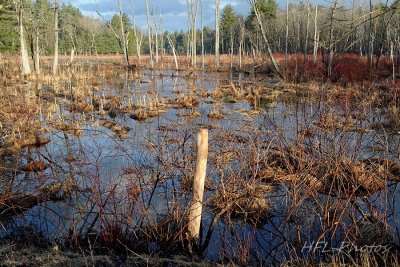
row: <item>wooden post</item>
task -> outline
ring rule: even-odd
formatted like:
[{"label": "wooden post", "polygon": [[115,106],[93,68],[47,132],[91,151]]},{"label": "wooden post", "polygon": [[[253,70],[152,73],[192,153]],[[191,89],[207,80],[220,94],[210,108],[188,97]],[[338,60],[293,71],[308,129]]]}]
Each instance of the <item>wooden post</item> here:
[{"label": "wooden post", "polygon": [[193,240],[199,239],[202,210],[202,206],[205,180],[206,175],[206,171],[208,152],[208,129],[200,129],[198,133],[197,148],[197,155],[196,164],[195,175],[193,183],[193,193],[192,200],[190,208],[189,217],[189,223],[188,227],[189,237]]}]

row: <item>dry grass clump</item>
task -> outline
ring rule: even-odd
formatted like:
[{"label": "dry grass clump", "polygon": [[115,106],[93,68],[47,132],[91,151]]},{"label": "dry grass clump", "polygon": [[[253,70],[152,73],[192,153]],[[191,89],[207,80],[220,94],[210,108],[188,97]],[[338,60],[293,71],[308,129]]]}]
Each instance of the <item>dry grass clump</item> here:
[{"label": "dry grass clump", "polygon": [[120,96],[107,96],[102,98],[104,99],[102,102],[102,110],[107,111],[109,116],[113,118],[115,118],[117,115],[120,110],[121,112],[121,107],[122,105]]},{"label": "dry grass clump", "polygon": [[0,149],[0,158],[4,157],[5,156],[15,156],[19,155],[21,151],[21,147],[20,147],[16,145],[12,145],[14,146],[9,146],[1,148]]},{"label": "dry grass clump", "polygon": [[346,116],[345,118],[341,118],[337,116],[336,116],[332,113],[330,112],[326,114],[321,114],[318,121],[314,123],[316,126],[323,130],[327,130],[328,131],[337,129],[341,129],[345,131],[353,131],[357,128],[353,125],[355,124],[355,120],[353,119],[352,115]]},{"label": "dry grass clump", "polygon": [[215,139],[222,142],[241,143],[245,143],[249,142],[249,137],[245,136],[241,134],[237,134],[227,131],[216,136]]},{"label": "dry grass clump", "polygon": [[187,96],[184,95],[178,98],[174,101],[177,106],[183,108],[192,108],[197,106],[200,102],[196,97],[191,95]]},{"label": "dry grass clump", "polygon": [[42,161],[30,161],[30,162],[20,168],[20,171],[29,172],[40,172],[45,170],[50,167],[50,164],[46,163]]},{"label": "dry grass clump", "polygon": [[240,87],[238,88],[233,82],[229,82],[229,83],[225,85],[221,85],[217,86],[211,95],[212,100],[219,100],[225,97],[224,101],[228,103],[235,103],[240,101],[245,98],[246,92]]},{"label": "dry grass clump", "polygon": [[188,113],[186,112],[178,112],[177,115],[179,117],[189,118],[192,119],[197,118],[201,116],[200,112],[193,110],[192,111]]},{"label": "dry grass clump", "polygon": [[[43,146],[49,143],[50,139],[39,134],[29,134],[28,132],[27,136],[22,136],[21,138],[17,138],[13,136],[6,141],[4,145],[0,149],[0,157],[12,155],[16,156],[17,155],[21,152],[21,149],[28,147],[38,147]],[[24,135],[26,134],[25,132]]]},{"label": "dry grass clump", "polygon": [[28,210],[41,202],[43,200],[38,196],[33,195],[15,194],[3,192],[0,197],[0,222],[3,223],[8,222],[11,218]]},{"label": "dry grass clump", "polygon": [[54,201],[58,200],[62,200],[68,197],[72,196],[73,193],[78,191],[79,189],[76,184],[71,180],[73,179],[68,179],[62,182],[55,182],[47,184],[41,187],[41,196],[46,199]]},{"label": "dry grass clump", "polygon": [[70,124],[69,124],[65,122],[59,121],[53,125],[54,128],[67,133],[75,135],[75,136],[79,137],[81,136],[83,131],[81,129],[79,121],[75,121],[74,123]]},{"label": "dry grass clump", "polygon": [[93,105],[83,102],[80,102],[76,103],[71,103],[68,108],[68,111],[71,112],[76,112],[87,113],[95,111]]},{"label": "dry grass clump", "polygon": [[122,138],[127,137],[128,133],[129,133],[130,129],[129,127],[125,127],[117,123],[108,121],[103,121],[100,123],[103,127],[107,128],[113,132],[120,138]]},{"label": "dry grass clump", "polygon": [[50,139],[44,136],[42,136],[38,134],[32,134],[34,135],[29,135],[22,139],[17,140],[16,142],[21,148],[28,147],[38,147],[43,146],[49,143],[50,141]]},{"label": "dry grass clump", "polygon": [[219,108],[215,107],[212,108],[214,109],[211,109],[207,116],[212,119],[223,119],[224,117],[224,116]]},{"label": "dry grass clump", "polygon": [[256,225],[262,225],[266,218],[270,217],[269,211],[271,204],[266,197],[266,193],[271,192],[274,188],[274,187],[257,183],[250,183],[243,181],[230,181],[229,184],[225,184],[223,188],[216,191],[210,199],[210,206],[218,213],[222,212],[228,215],[232,219],[243,219]]},{"label": "dry grass clump", "polygon": [[140,110],[136,112],[131,114],[130,117],[135,120],[140,121],[145,121],[149,116],[147,112],[143,110]]},{"label": "dry grass clump", "polygon": [[272,151],[266,154],[261,160],[260,170],[257,173],[256,178],[264,182],[296,184],[300,186],[310,193],[315,192],[329,192],[333,190],[340,192],[346,192],[357,195],[370,194],[377,192],[385,188],[388,180],[398,181],[400,176],[400,163],[392,160],[376,158],[372,158],[364,160],[347,159],[343,157],[333,158],[316,158],[307,151],[293,147],[280,151]]}]

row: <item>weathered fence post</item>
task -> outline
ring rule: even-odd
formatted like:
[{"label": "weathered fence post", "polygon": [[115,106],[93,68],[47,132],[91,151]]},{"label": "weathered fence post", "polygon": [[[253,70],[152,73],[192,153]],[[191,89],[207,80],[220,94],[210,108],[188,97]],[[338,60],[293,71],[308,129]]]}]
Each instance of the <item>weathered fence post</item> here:
[{"label": "weathered fence post", "polygon": [[198,133],[197,146],[197,155],[196,164],[195,175],[193,183],[193,193],[192,200],[190,208],[188,230],[190,239],[194,241],[199,238],[202,212],[202,207],[204,188],[205,179],[206,175],[206,171],[208,152],[208,129],[200,129]]}]

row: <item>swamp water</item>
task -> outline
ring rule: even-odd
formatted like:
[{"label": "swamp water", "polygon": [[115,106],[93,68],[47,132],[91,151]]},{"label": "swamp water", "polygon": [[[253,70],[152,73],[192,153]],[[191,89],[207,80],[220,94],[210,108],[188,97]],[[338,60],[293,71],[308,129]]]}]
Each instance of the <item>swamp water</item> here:
[{"label": "swamp water", "polygon": [[[128,240],[147,239],[142,249],[149,252],[163,251],[165,244],[173,244],[185,239],[184,231],[191,195],[191,180],[194,174],[197,130],[204,126],[210,130],[209,155],[202,224],[204,241],[214,216],[222,210],[221,206],[236,202],[237,207],[221,215],[211,235],[204,257],[212,261],[263,262],[276,264],[294,255],[307,256],[310,251],[302,250],[304,244],[322,240],[332,248],[340,247],[342,241],[359,240],[358,246],[369,244],[365,238],[393,246],[399,244],[400,196],[396,183],[392,182],[373,192],[349,195],[342,185],[338,190],[312,189],[318,181],[305,179],[304,173],[313,173],[317,178],[321,168],[316,163],[335,161],[339,158],[362,160],[368,158],[396,159],[398,155],[399,134],[386,134],[384,127],[372,131],[370,125],[384,122],[386,117],[368,109],[366,118],[351,122],[351,129],[345,130],[326,126],[326,118],[334,114],[344,124],[352,111],[359,112],[357,108],[339,107],[304,95],[297,97],[297,93],[267,81],[261,86],[269,89],[269,93],[280,91],[282,96],[295,94],[295,99],[284,97],[256,98],[247,98],[254,87],[254,78],[215,73],[158,71],[142,71],[139,79],[129,74],[101,81],[95,90],[89,90],[79,98],[77,81],[60,84],[58,88],[42,85],[27,85],[27,95],[38,98],[42,106],[40,117],[45,136],[51,140],[47,145],[35,148],[26,148],[16,165],[22,166],[32,160],[46,162],[51,167],[39,172],[13,172],[13,193],[36,194],[44,190],[60,200],[42,202],[0,228],[3,236],[19,226],[28,225],[50,237],[55,239],[83,236],[100,231],[106,241],[114,242],[112,233],[123,233]],[[262,178],[269,157],[279,151],[292,153],[285,161],[287,174],[284,179]],[[143,111],[157,113],[141,121],[133,118],[132,114]],[[292,170],[288,167],[297,156],[303,158],[295,162],[314,162]],[[71,108],[72,103],[92,104],[93,110]],[[218,98],[213,94],[220,87],[228,88]],[[300,143],[305,152],[293,152],[292,148]],[[310,256],[325,257],[324,253],[317,251]],[[381,218],[386,224],[382,226],[373,218]],[[212,110],[217,110],[218,118],[209,115]],[[240,90],[246,93],[239,98]],[[367,232],[361,229],[378,229]],[[54,104],[49,100],[55,95]]]}]

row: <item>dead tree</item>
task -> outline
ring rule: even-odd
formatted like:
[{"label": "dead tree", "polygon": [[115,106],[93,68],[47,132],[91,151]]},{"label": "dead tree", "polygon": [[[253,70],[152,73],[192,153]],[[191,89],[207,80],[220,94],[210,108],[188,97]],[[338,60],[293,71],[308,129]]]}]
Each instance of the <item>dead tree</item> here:
[{"label": "dead tree", "polygon": [[152,48],[152,33],[150,20],[149,7],[148,0],[146,0],[146,14],[148,29],[148,39],[149,43],[150,57],[150,61],[151,69],[155,68],[154,67],[153,53]]},{"label": "dead tree", "polygon": [[266,45],[268,54],[271,61],[275,70],[279,76],[279,77],[283,79],[283,76],[280,71],[277,63],[274,56],[273,55],[268,38],[264,29],[260,13],[258,9],[257,2],[256,0],[250,0],[251,5],[253,9],[259,25],[263,39],[264,39],[265,45]]},{"label": "dead tree", "polygon": [[55,36],[54,51],[53,73],[54,75],[57,74],[58,66],[58,62],[59,52],[58,47],[59,49],[59,33],[58,22],[59,24],[58,18],[59,0],[55,0],[54,5],[54,32]]},{"label": "dead tree", "polygon": [[122,4],[121,0],[118,1],[119,5],[120,22],[121,32],[121,41],[124,54],[124,58],[126,66],[128,67],[130,63],[129,64],[129,59],[128,42],[127,40],[129,32],[126,35],[125,32],[123,20]]},{"label": "dead tree", "polygon": [[217,67],[221,66],[220,65],[220,61],[219,44],[220,40],[219,21],[219,0],[216,0],[215,3],[215,62]]},{"label": "dead tree", "polygon": [[23,21],[23,5],[22,0],[20,0],[17,5],[14,0],[14,3],[17,8],[18,18],[19,29],[20,41],[21,56],[22,66],[22,74],[27,75],[31,74],[31,71],[29,62],[29,58],[26,45],[24,28]]}]

